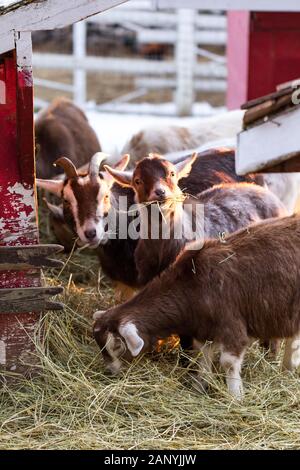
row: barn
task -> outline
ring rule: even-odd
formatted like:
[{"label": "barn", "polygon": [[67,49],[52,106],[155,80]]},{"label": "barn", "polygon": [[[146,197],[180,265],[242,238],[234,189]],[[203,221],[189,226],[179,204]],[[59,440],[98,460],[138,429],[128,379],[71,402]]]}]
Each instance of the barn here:
[{"label": "barn", "polygon": [[68,6],[59,1],[23,0],[25,1],[7,1],[0,9],[0,123],[2,131],[2,137],[0,145],[0,198],[1,202],[0,217],[1,236],[0,261],[0,284],[1,288],[0,313],[0,363],[6,370],[15,371],[28,368],[24,364],[29,362],[26,358],[32,349],[32,333],[40,312],[48,308],[61,308],[58,304],[49,302],[50,296],[59,293],[62,289],[41,287],[39,267],[53,263],[46,260],[47,256],[55,252],[60,248],[39,246],[38,234],[36,197],[34,183],[35,172],[34,151],[32,52],[31,32],[36,30],[51,29],[65,26],[112,7],[122,2],[117,0],[77,1]]},{"label": "barn", "polygon": [[[104,373],[102,358],[91,335],[92,313],[100,308],[106,309],[114,304],[113,290],[103,275],[97,259],[82,252],[61,255],[59,245],[45,242],[41,219],[39,227],[35,179],[33,81],[31,32],[64,27],[125,2],[118,0],[73,0],[67,3],[60,0],[5,0],[0,8],[0,126],[2,133],[0,144],[0,360],[1,377],[0,402],[0,449],[145,450],[149,453],[154,449],[162,453],[167,449],[176,454],[180,448],[192,452],[204,449],[297,449],[300,445],[299,425],[300,411],[299,375],[279,374],[279,358],[271,358],[257,345],[252,345],[245,361],[246,400],[239,404],[229,397],[224,387],[222,374],[218,369],[209,382],[210,394],[199,395],[194,386],[197,357],[189,357],[189,368],[182,367],[178,350],[166,351],[140,359],[117,379]],[[299,39],[299,25],[294,16],[300,14],[297,0],[215,0],[215,9],[229,9],[229,83],[227,99],[229,109],[245,103],[244,131],[240,134],[238,169],[241,174],[263,170],[266,166],[277,171],[299,171],[299,139],[297,135],[278,151],[276,140],[282,143],[290,128],[286,120],[292,119],[292,129],[296,129],[300,105],[282,104],[281,97],[290,97],[295,83],[285,85],[283,90],[275,90],[279,83],[297,78],[300,74],[297,48],[290,47],[287,69],[278,78],[272,59],[281,59],[287,49],[279,47],[277,35],[289,31],[287,45]],[[262,62],[258,51],[263,28],[265,46],[275,41],[278,46],[277,54],[267,47],[269,62],[268,81],[257,81],[252,69]],[[270,147],[267,161],[260,155],[265,127],[274,143]],[[163,10],[183,4],[178,0],[153,0],[153,6]],[[288,14],[282,25],[272,21],[272,14]],[[259,138],[260,142],[251,158],[245,150]],[[282,133],[278,138],[276,123],[272,123],[275,106]],[[198,8],[198,0],[185,0],[185,8]],[[211,0],[201,0],[201,9],[211,9]],[[235,34],[241,34],[238,49]],[[292,158],[291,166],[281,162]],[[41,268],[47,268],[46,280]],[[63,304],[54,298],[59,294]],[[254,7],[258,15],[250,11]]]}]

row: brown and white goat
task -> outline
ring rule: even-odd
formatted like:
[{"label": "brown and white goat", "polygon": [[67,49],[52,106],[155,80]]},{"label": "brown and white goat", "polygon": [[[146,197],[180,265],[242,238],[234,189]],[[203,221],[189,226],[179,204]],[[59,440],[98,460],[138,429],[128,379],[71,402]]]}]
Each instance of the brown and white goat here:
[{"label": "brown and white goat", "polygon": [[[275,339],[286,339],[283,368],[291,371],[300,365],[300,215],[274,219],[257,224],[228,236],[224,242],[217,240],[207,240],[201,250],[194,251],[192,245],[180,255],[175,263],[160,276],[156,278],[131,300],[120,306],[95,314],[94,336],[103,353],[107,367],[115,374],[121,369],[123,358],[131,360],[142,352],[147,351],[160,339],[166,338],[173,334],[190,335],[194,338],[194,348],[203,351],[199,364],[199,383],[200,389],[211,370],[213,352],[215,348],[221,352],[220,363],[224,369],[229,393],[240,399],[244,391],[240,375],[244,355],[248,346],[253,340],[268,341]],[[212,345],[205,345],[208,340]]]},{"label": "brown and white goat", "polygon": [[37,153],[37,176],[40,178],[51,178],[63,171],[60,167],[54,167],[53,163],[63,155],[72,156],[74,164],[79,167],[89,162],[93,155],[101,150],[101,146],[95,133],[90,125],[86,116],[82,110],[69,100],[64,98],[58,98],[45,110],[40,113],[35,124],[35,129]]},{"label": "brown and white goat", "polygon": [[[61,218],[61,223],[74,234],[74,239],[79,238],[78,243],[97,250],[104,273],[117,283],[126,285],[122,290],[129,286],[134,287],[136,282],[136,272],[134,258],[134,253],[137,241],[129,238],[119,239],[118,233],[110,234],[107,228],[107,222],[111,214],[119,211],[119,197],[122,195],[129,207],[134,203],[134,194],[132,190],[120,187],[108,173],[100,171],[101,164],[107,155],[98,152],[91,160],[88,172],[84,174],[78,173],[73,163],[68,158],[61,158],[55,163],[64,169],[66,176],[65,180],[37,180],[37,186],[46,190],[60,198],[62,207],[47,205],[57,219]],[[120,171],[125,170],[130,157],[126,154],[114,168]],[[131,221],[131,216],[129,215],[126,223]],[[118,232],[119,226],[114,228]],[[122,292],[118,292],[121,297]]]},{"label": "brown and white goat", "polygon": [[[171,163],[156,155],[146,158],[137,164],[136,168],[131,178],[129,174],[105,167],[120,184],[129,185],[135,190],[136,200],[141,205],[141,226],[147,226],[145,236],[141,238],[135,251],[135,258],[138,275],[138,280],[140,287],[144,285],[169,266],[188,242],[196,238],[216,238],[235,231],[257,221],[269,218],[286,215],[283,205],[275,195],[266,189],[255,184],[243,183],[228,183],[216,185],[194,197],[184,196],[184,192],[179,188],[179,182],[184,185],[188,179],[194,183],[194,192],[197,187],[196,183],[197,178],[201,189],[201,178],[197,177],[197,169],[201,173],[201,158],[195,154],[189,159],[181,163],[177,168]],[[213,177],[228,181],[232,177],[229,172],[218,172]],[[204,207],[204,220],[199,220],[197,210],[200,206]],[[158,201],[159,206],[151,204],[145,206],[145,203],[153,203]],[[153,209],[156,209],[157,215],[155,218]],[[188,174],[189,178],[182,178]],[[164,233],[170,234],[167,238]],[[176,234],[182,234],[181,238]]]},{"label": "brown and white goat", "polygon": [[[88,173],[78,177],[76,168],[64,158],[63,163],[67,173],[66,181],[37,180],[38,186],[44,188],[57,195],[61,200],[61,207],[48,204],[48,208],[52,211],[60,238],[66,234],[69,241],[67,247],[70,250],[78,236],[82,243],[91,245],[99,243],[99,236],[89,242],[85,237],[83,228],[80,224],[79,212],[84,219],[91,213],[95,213],[98,204],[103,202],[102,194],[105,198],[109,193],[111,200],[111,211],[119,211],[119,196],[126,196],[128,209],[134,202],[134,192],[130,187],[126,188],[116,183],[112,185],[112,178],[104,172],[100,172],[99,178],[92,178],[95,190],[91,190],[91,179]],[[137,274],[135,266],[134,255],[138,240],[128,237],[119,237],[117,226],[115,239],[105,238],[105,245],[100,244],[98,250],[103,270],[111,279],[123,285],[122,290],[129,290],[123,286],[137,287]],[[224,181],[235,181],[236,176],[234,170],[234,153],[225,151],[215,150],[201,155],[201,166],[193,165],[191,173],[187,177],[182,179],[183,188],[190,194],[196,194],[201,190],[205,189],[216,183]],[[172,167],[175,172],[181,171],[181,176],[186,175],[191,168],[191,160],[180,164],[178,168]],[[131,212],[123,224],[126,232],[128,226],[135,217]],[[123,159],[114,170],[124,171],[125,167]],[[109,189],[108,194],[104,191],[99,192],[100,187]],[[80,195],[72,197],[74,190]],[[128,174],[122,172],[123,176]]]}]

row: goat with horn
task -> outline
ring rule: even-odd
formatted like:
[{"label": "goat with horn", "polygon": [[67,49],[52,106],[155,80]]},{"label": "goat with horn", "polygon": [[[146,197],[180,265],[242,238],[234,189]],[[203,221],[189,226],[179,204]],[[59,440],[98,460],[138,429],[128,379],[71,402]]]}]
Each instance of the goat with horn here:
[{"label": "goat with horn", "polygon": [[[68,229],[63,231],[67,234],[71,230],[74,235],[74,240],[78,238],[78,245],[87,246],[97,250],[104,273],[119,285],[118,294],[121,300],[124,295],[128,295],[129,286],[134,287],[136,282],[136,275],[134,259],[134,253],[136,245],[136,240],[128,239],[118,239],[118,226],[115,227],[116,233],[112,237],[107,228],[107,221],[111,214],[118,211],[119,199],[122,195],[129,206],[134,203],[134,192],[115,183],[113,178],[109,173],[101,171],[102,162],[109,156],[99,151],[92,158],[87,168],[77,170],[69,158],[62,157],[54,163],[64,169],[66,176],[64,180],[45,180],[37,179],[37,186],[57,196],[62,204],[55,206],[47,202],[47,206],[59,224],[59,234],[63,225]],[[114,166],[117,171],[124,171],[129,161],[129,155],[124,155],[120,161]],[[128,223],[132,220],[129,216]]]}]

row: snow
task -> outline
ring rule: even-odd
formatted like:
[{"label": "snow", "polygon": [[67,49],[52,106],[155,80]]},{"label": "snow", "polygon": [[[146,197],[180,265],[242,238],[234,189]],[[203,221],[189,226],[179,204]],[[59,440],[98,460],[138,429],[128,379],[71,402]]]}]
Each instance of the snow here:
[{"label": "snow", "polygon": [[191,117],[181,117],[161,115],[141,114],[129,114],[92,111],[87,111],[87,115],[91,125],[97,134],[104,152],[110,154],[113,158],[113,160],[119,156],[126,142],[136,133],[145,127],[154,126],[165,126],[172,125],[189,126],[209,117],[226,111],[226,108],[213,108],[207,103],[199,103],[197,113]]}]

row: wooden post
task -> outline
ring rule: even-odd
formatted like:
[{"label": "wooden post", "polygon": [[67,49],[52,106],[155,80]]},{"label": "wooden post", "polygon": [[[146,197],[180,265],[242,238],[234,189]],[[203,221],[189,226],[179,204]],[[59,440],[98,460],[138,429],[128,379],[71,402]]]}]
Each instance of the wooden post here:
[{"label": "wooden post", "polygon": [[[234,109],[239,108],[242,104],[248,100],[249,67],[250,31],[250,12],[246,11],[236,11],[232,12],[228,12],[228,32],[227,55],[228,72],[227,99],[227,105],[228,109]],[[253,71],[254,75],[262,71]]]},{"label": "wooden post", "polygon": [[193,10],[181,9],[177,11],[178,19],[177,40],[176,47],[176,73],[177,71],[176,104],[177,114],[181,116],[192,114],[192,110],[194,101],[194,72],[196,56],[195,33],[195,13]]},{"label": "wooden post", "polygon": [[[0,81],[5,83],[5,98],[0,105],[0,125],[1,129],[0,150],[0,245],[20,246],[38,244],[38,236],[34,184],[34,147],[32,62],[31,33],[16,33],[15,40],[15,49],[0,56]],[[32,362],[31,354],[34,349],[32,339],[32,334],[39,316],[35,313],[24,313],[17,314],[0,315],[0,367],[5,370],[23,372],[28,370],[28,363]],[[28,276],[24,272],[14,271],[0,272],[0,288],[6,288],[41,287],[39,270],[36,275]]]},{"label": "wooden post", "polygon": [[74,49],[73,53],[76,60],[76,68],[74,71],[73,81],[74,89],[74,102],[80,106],[84,106],[87,98],[86,93],[86,73],[85,69],[80,67],[80,61],[86,57],[86,48],[87,28],[85,20],[74,24],[73,29],[73,45]]}]

